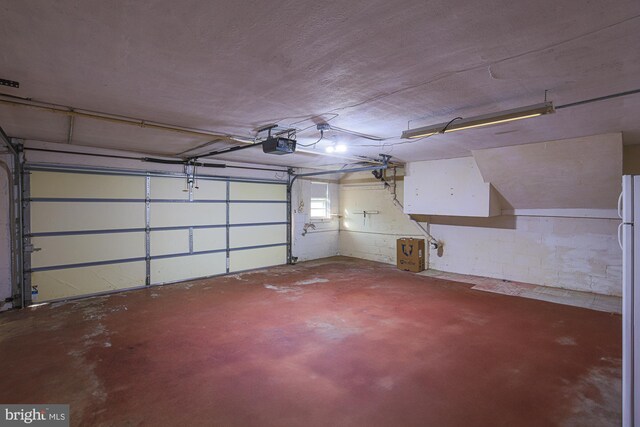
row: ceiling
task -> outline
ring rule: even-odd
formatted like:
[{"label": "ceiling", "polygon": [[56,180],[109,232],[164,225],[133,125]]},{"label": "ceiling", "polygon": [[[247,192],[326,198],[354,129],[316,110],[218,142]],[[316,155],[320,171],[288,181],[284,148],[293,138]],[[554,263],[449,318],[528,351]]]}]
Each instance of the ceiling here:
[{"label": "ceiling", "polygon": [[[298,144],[311,144],[320,138],[314,124],[328,120],[331,125],[387,139],[381,143],[330,130],[314,149],[323,153],[325,144],[347,143],[350,155],[390,154],[400,161],[438,159],[468,156],[475,150],[622,131],[625,144],[640,144],[640,93],[564,109],[539,118],[442,135],[399,145],[401,132],[407,128],[449,121],[456,116],[468,117],[542,102],[546,91],[556,106],[640,88],[640,3],[636,0],[581,1],[443,0],[365,0],[322,2],[311,0],[261,1],[123,1],[119,2],[63,0],[53,2],[0,0],[3,22],[0,28],[0,78],[20,81],[20,89],[0,87],[1,93],[85,109],[252,138],[258,126],[273,123],[298,129]],[[120,149],[162,155],[175,155],[210,141],[211,137],[180,134],[77,117],[74,122],[72,144]],[[67,142],[69,117],[31,108],[0,104],[0,124],[10,136],[54,142]],[[335,158],[304,154],[283,156],[265,155],[257,147],[217,158],[263,163],[309,166],[338,162]],[[205,147],[204,151],[226,146],[224,142]]]}]

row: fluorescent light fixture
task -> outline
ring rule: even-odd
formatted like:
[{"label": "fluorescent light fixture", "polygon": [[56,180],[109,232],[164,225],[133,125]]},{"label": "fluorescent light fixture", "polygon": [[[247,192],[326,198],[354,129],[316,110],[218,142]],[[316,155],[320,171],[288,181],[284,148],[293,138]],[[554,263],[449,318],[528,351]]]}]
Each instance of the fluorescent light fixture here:
[{"label": "fluorescent light fixture", "polygon": [[335,147],[332,145],[325,147],[325,151],[328,153],[333,153],[335,151]]},{"label": "fluorescent light fixture", "polygon": [[339,144],[335,146],[335,151],[339,153],[343,153],[347,151],[347,146],[344,144]]},{"label": "fluorescent light fixture", "polygon": [[539,104],[483,115],[427,126],[407,130],[402,133],[402,138],[406,139],[421,138],[433,135],[437,133],[446,133],[513,121],[518,120],[535,117],[555,112],[552,102],[545,102]]}]

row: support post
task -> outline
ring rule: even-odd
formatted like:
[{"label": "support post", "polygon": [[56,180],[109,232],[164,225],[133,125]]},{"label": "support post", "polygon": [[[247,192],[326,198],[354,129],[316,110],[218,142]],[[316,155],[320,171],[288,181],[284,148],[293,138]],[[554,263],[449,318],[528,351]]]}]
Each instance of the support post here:
[{"label": "support post", "polygon": [[287,182],[287,264],[293,264],[292,247],[293,239],[292,232],[293,234],[292,219],[292,183],[293,169],[289,167],[288,171]]},{"label": "support post", "polygon": [[[0,126],[0,142],[4,144],[13,156],[13,171],[14,177],[13,181],[15,186],[14,197],[11,201],[15,206],[14,213],[15,217],[10,219],[13,225],[11,232],[11,237],[13,240],[14,255],[12,261],[12,270],[14,273],[15,283],[12,283],[13,304],[14,308],[21,308],[26,306],[31,298],[30,282],[26,290],[25,277],[24,252],[24,211],[25,207],[23,203],[24,198],[23,191],[23,147],[20,141],[16,139],[10,139]],[[28,292],[28,296],[24,295]]]},{"label": "support post", "polygon": [[151,259],[150,218],[150,175],[151,174],[147,173],[145,179],[145,266],[146,264],[145,285],[147,286],[151,286]]},{"label": "support post", "polygon": [[30,204],[29,200],[30,196],[30,173],[23,170],[22,165],[24,160],[23,155],[19,155],[20,161],[17,168],[20,172],[21,179],[19,192],[20,212],[21,214],[19,223],[20,231],[21,252],[22,256],[20,276],[21,280],[22,296],[21,300],[23,308],[29,306],[32,302],[31,254],[33,250],[33,246],[31,242],[30,233]]},{"label": "support post", "polygon": [[225,196],[226,204],[226,219],[225,221],[226,237],[226,270],[227,275],[230,271],[230,182],[228,179],[226,182],[226,198]]}]

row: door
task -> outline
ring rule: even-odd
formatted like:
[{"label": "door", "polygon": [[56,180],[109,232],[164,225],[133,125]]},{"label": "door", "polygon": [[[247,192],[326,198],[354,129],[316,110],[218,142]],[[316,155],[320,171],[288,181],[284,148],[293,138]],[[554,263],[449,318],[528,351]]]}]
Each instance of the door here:
[{"label": "door", "polygon": [[46,301],[123,289],[144,285],[146,272],[145,259],[145,178],[141,176],[108,175],[55,171],[32,171],[24,180],[29,189],[28,234],[33,252],[25,253],[25,259],[30,261],[30,274],[33,302]]},{"label": "door", "polygon": [[640,323],[640,292],[636,290],[636,285],[639,281],[639,273],[640,237],[637,224],[640,219],[640,177],[623,176],[623,191],[620,202],[619,211],[622,222],[619,228],[619,235],[623,252],[623,377],[622,403],[623,409],[623,427],[632,427],[637,424],[636,420],[640,414],[640,394],[637,389],[640,382]]},{"label": "door", "polygon": [[623,349],[623,426],[630,427],[634,425],[633,420],[637,405],[634,404],[635,398],[635,384],[640,384],[638,381],[638,353],[637,348],[638,338],[637,336],[639,328],[637,324],[636,314],[640,312],[635,309],[638,296],[634,288],[633,276],[634,272],[633,259],[634,252],[633,243],[633,228],[632,224],[623,224],[621,226],[621,235],[624,249],[623,256]]},{"label": "door", "polygon": [[[623,227],[625,228],[625,239],[629,243],[625,255],[627,258],[627,265],[623,262],[623,266],[629,266],[626,272],[630,278],[634,304],[633,311],[633,377],[634,375],[632,396],[633,406],[633,425],[640,425],[640,291],[637,286],[640,286],[640,176],[633,176],[633,196],[632,198],[633,208],[632,212],[628,213],[633,219],[633,224],[626,223]],[[632,201],[628,199],[630,205]]]},{"label": "door", "polygon": [[286,185],[264,184],[241,182],[231,182],[229,190],[230,199],[229,208],[230,227],[229,240],[229,272],[237,272],[286,263],[287,253],[286,249],[287,235],[287,200]]},{"label": "door", "polygon": [[34,303],[92,295],[155,284],[162,284],[249,270],[287,263],[287,207],[286,182],[200,177],[194,185],[182,176],[118,172],[57,170],[32,166],[24,179],[29,195],[25,219],[27,226],[25,235],[29,240],[25,253],[26,277],[32,287]]},{"label": "door", "polygon": [[194,278],[226,274],[226,225],[227,221],[226,204],[226,182],[199,180],[196,188],[189,188],[185,179],[153,176],[149,178],[150,209],[149,216],[150,238],[150,284],[169,283]]}]

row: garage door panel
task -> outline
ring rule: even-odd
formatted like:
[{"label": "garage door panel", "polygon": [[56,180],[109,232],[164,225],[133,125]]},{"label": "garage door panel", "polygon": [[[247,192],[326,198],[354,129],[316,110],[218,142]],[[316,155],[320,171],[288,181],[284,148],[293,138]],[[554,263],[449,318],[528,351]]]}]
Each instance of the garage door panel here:
[{"label": "garage door panel", "polygon": [[182,253],[189,253],[189,233],[188,229],[182,229],[180,230],[154,231],[150,232],[150,252],[151,256],[155,256]]},{"label": "garage door panel", "polygon": [[103,174],[88,174],[61,172],[33,171],[30,175],[31,197],[36,198],[121,198],[128,199],[132,198],[145,199],[145,178],[136,176],[107,175]]},{"label": "garage door panel", "polygon": [[[40,301],[52,300],[144,286],[148,269],[153,284],[174,282],[227,273],[227,264],[231,271],[243,271],[286,263],[287,217],[286,189],[284,185],[201,179],[193,190],[193,201],[189,201],[189,192],[185,191],[185,178],[149,177],[150,195],[148,232],[145,200],[146,176],[139,176],[39,171],[33,171],[29,182],[30,200],[29,208],[31,243],[41,250],[27,255],[30,259],[32,285],[38,287]],[[238,250],[244,246],[278,245],[261,248]],[[149,239],[150,258],[145,261],[147,245],[147,231]],[[62,267],[87,263],[95,265],[70,268]],[[243,224],[279,223],[283,224],[243,226]],[[136,261],[116,263],[134,257]]]},{"label": "garage door panel", "polygon": [[191,226],[225,224],[226,220],[226,207],[225,203],[187,203],[151,203],[150,212],[150,221],[151,227]]},{"label": "garage door panel", "polygon": [[158,284],[172,282],[222,274],[226,273],[226,254],[222,251],[221,253],[203,254],[151,260],[151,278],[153,284]]},{"label": "garage door panel", "polygon": [[118,203],[96,202],[31,202],[31,232],[35,233],[44,232],[104,230],[135,228],[145,228],[145,203]]},{"label": "garage door panel", "polygon": [[184,200],[188,200],[189,195],[186,184],[186,179],[182,179],[165,177],[150,177],[150,199],[163,199]]},{"label": "garage door panel", "polygon": [[[150,195],[151,199],[168,200],[188,200],[189,194],[185,178],[150,177]],[[193,200],[226,200],[226,181],[220,181],[199,179],[197,182],[197,188],[193,187]]]},{"label": "garage door panel", "polygon": [[269,226],[234,227],[230,229],[230,247],[235,248],[253,246],[266,245],[271,244],[286,243],[286,225],[273,225]]},{"label": "garage door panel", "polygon": [[272,222],[286,222],[287,218],[286,211],[287,207],[286,203],[230,203],[230,224],[236,224],[259,223]]},{"label": "garage door panel", "polygon": [[32,268],[38,268],[111,260],[145,257],[145,233],[124,233],[83,235],[36,237],[32,239],[33,246],[40,249],[32,254]]},{"label": "garage door panel", "polygon": [[198,180],[198,188],[193,190],[194,200],[226,200],[226,182],[224,181],[202,180]]},{"label": "garage door panel", "polygon": [[212,250],[225,249],[226,247],[226,228],[213,228],[209,229],[193,229],[193,248],[195,252]]},{"label": "garage door panel", "polygon": [[284,264],[286,263],[286,246],[276,246],[274,247],[253,249],[232,251],[230,254],[230,272],[242,271]]},{"label": "garage door panel", "polygon": [[56,270],[37,272],[32,273],[32,286],[37,286],[38,292],[38,302],[98,293],[108,291],[113,291],[135,287],[143,286],[145,282],[145,276],[146,266],[144,261],[136,262]]},{"label": "garage door panel", "polygon": [[230,200],[271,200],[286,201],[286,185],[276,184],[262,184],[256,183],[230,182]]}]

